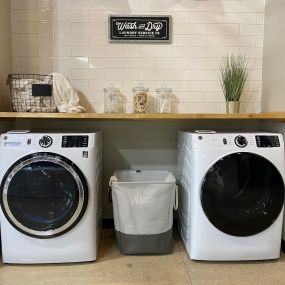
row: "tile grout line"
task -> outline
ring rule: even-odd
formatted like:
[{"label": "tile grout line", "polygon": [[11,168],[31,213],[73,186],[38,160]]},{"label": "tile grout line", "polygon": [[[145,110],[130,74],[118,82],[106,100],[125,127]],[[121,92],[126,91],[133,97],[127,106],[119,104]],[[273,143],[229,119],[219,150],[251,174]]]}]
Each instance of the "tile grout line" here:
[{"label": "tile grout line", "polygon": [[[184,267],[186,270],[188,277],[190,283],[188,284],[193,285],[193,282],[192,282],[190,274],[186,265],[186,262],[188,261],[184,260],[181,250],[179,253],[181,258],[182,258],[182,259],[184,266]],[[184,248],[184,245],[182,242],[183,246]],[[187,251],[186,254],[188,254]],[[176,241],[175,242],[176,244]]]}]

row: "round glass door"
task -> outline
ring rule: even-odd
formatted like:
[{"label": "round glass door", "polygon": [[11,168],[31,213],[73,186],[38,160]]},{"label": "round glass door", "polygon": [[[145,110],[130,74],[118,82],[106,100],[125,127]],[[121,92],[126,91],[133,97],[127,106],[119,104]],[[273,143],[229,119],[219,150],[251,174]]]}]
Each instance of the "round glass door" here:
[{"label": "round glass door", "polygon": [[18,230],[27,235],[39,238],[51,238],[62,234],[70,230],[79,222],[85,211],[87,206],[88,194],[87,184],[85,178],[76,165],[66,158],[57,154],[47,153],[37,153],[24,157],[9,168],[4,177],[1,184],[1,205],[4,213],[9,222]]},{"label": "round glass door", "polygon": [[221,159],[212,166],[207,173],[204,178],[201,189],[201,201],[203,209],[209,221],[219,230],[227,234],[235,236],[250,236],[261,232],[270,227],[278,217],[282,209],[284,202],[284,183],[281,175],[274,165],[266,159],[258,155],[250,153],[234,153]]}]

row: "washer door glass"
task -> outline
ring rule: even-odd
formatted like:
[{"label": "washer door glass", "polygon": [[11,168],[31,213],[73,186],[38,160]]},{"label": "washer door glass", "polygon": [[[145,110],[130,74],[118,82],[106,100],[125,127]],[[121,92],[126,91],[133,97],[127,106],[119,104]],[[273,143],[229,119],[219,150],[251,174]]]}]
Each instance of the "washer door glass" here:
[{"label": "washer door glass", "polygon": [[11,224],[20,231],[28,235],[41,238],[51,238],[62,234],[66,232],[76,225],[86,210],[88,194],[86,181],[80,170],[69,160],[56,154],[48,153],[36,153],[38,154],[29,155],[18,161],[8,170],[1,184],[1,201],[3,212]]},{"label": "washer door glass", "polygon": [[219,230],[227,234],[235,236],[251,236],[263,231],[272,225],[279,215],[283,207],[284,201],[284,183],[281,175],[274,165],[266,159],[255,154],[249,153],[236,153],[227,156],[221,159],[213,165],[207,173],[202,184],[201,191],[201,200],[203,209],[210,222]]}]

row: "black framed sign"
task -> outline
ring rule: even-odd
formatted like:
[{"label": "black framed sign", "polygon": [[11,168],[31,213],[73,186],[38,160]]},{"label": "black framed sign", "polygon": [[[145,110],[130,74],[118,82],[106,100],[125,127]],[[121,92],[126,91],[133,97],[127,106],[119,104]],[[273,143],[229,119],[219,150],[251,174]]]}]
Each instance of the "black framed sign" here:
[{"label": "black framed sign", "polygon": [[171,16],[121,16],[109,15],[109,42],[125,42],[129,41],[142,42],[158,42],[169,43],[171,40],[170,36],[171,22]]}]

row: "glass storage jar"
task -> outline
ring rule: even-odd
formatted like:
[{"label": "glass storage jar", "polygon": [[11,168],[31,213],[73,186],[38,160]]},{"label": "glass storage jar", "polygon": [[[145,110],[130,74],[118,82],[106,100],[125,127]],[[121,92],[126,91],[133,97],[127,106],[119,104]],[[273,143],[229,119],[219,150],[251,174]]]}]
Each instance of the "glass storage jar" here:
[{"label": "glass storage jar", "polygon": [[148,109],[148,93],[149,89],[144,87],[141,85],[137,86],[139,87],[135,87],[131,90],[133,90],[133,112],[136,113],[147,113]]},{"label": "glass storage jar", "polygon": [[104,93],[104,112],[107,113],[117,113],[119,112],[120,96],[120,89],[112,86],[103,89]]},{"label": "glass storage jar", "polygon": [[163,88],[156,89],[157,95],[157,112],[160,113],[172,113],[172,88],[162,87]]}]

